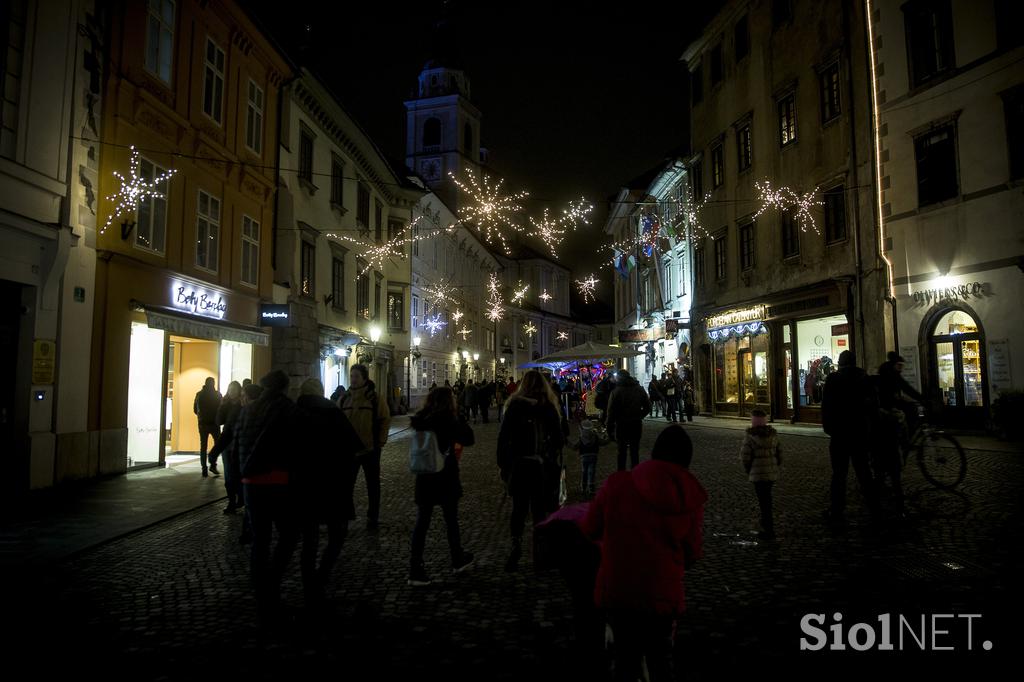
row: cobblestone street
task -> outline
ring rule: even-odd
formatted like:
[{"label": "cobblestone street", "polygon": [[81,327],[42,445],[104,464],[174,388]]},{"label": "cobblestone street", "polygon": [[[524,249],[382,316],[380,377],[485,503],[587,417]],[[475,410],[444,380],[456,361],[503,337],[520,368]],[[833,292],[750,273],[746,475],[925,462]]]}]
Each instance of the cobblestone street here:
[{"label": "cobblestone street", "polygon": [[[384,451],[382,529],[371,536],[355,521],[334,579],[333,613],[325,626],[294,628],[270,639],[258,634],[248,578],[248,552],[236,543],[242,517],[222,515],[219,501],[89,550],[14,584],[6,580],[9,634],[5,643],[35,651],[54,666],[70,663],[81,673],[137,679],[204,679],[231,675],[236,679],[304,679],[314,671],[363,671],[377,679],[392,679],[391,673],[430,669],[451,679],[574,679],[569,656],[572,625],[566,585],[556,572],[535,573],[525,560],[519,574],[504,573],[511,502],[504,497],[494,464],[497,424],[476,426],[478,444],[465,452],[461,465],[465,494],[460,509],[464,545],[478,557],[473,571],[451,575],[440,511],[436,511],[427,546],[427,567],[435,582],[427,588],[406,587],[409,539],[415,512],[406,459],[409,430],[395,435]],[[766,659],[801,677],[805,666],[851,671],[873,654],[798,651],[802,614],[843,612],[843,623],[876,622],[878,614],[894,613],[919,623],[922,614],[982,614],[974,624],[973,652],[966,652],[966,639],[956,638],[957,651],[920,654],[890,652],[884,664],[907,663],[919,671],[944,669],[951,662],[986,665],[1015,646],[1022,629],[1009,618],[1019,604],[1022,464],[1020,453],[971,450],[966,481],[955,494],[933,490],[911,464],[906,472],[910,518],[880,531],[870,528],[851,474],[849,530],[831,534],[822,521],[829,476],[828,441],[817,433],[781,436],[785,469],[775,492],[778,541],[756,542],[757,501],[737,459],[743,431],[706,426],[700,418],[688,428],[696,448],[692,469],[708,490],[704,559],[687,576],[688,612],[679,624],[678,651],[691,679],[704,679]],[[285,601],[298,611],[302,599],[296,554],[285,587]],[[603,479],[615,468],[614,444],[602,449],[598,472]],[[664,422],[647,421],[641,452],[647,452]],[[567,449],[568,481],[578,480],[579,464]],[[366,490],[361,477],[357,486],[357,510],[365,511]],[[992,652],[981,651],[982,639],[993,642]]]}]

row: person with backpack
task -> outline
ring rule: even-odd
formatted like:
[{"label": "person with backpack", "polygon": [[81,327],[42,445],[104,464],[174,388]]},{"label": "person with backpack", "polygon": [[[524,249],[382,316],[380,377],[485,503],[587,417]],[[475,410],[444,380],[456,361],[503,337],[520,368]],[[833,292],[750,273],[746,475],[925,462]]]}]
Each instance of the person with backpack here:
[{"label": "person with backpack", "polygon": [[356,364],[350,368],[350,386],[339,400],[339,406],[359,436],[359,440],[350,483],[353,490],[361,467],[367,485],[368,503],[366,529],[371,532],[378,530],[381,497],[380,470],[381,451],[388,438],[391,416],[385,396],[377,392],[374,382],[370,380],[368,368],[362,364]]},{"label": "person with backpack", "polygon": [[641,438],[643,420],[651,410],[650,400],[643,388],[626,370],[618,370],[617,387],[610,394],[607,413],[608,434],[618,442],[618,471],[624,471],[626,467],[626,458],[628,449],[632,469],[639,464],[639,443]]},{"label": "person with backpack", "polygon": [[[208,477],[207,449],[208,437],[212,437],[214,446],[220,437],[220,429],[217,424],[217,416],[222,397],[215,387],[215,381],[214,377],[208,377],[205,381],[203,388],[196,394],[194,401],[194,412],[197,416],[200,439],[200,454],[201,474],[204,479]],[[213,473],[218,474],[215,458],[212,462]]]},{"label": "person with backpack", "polygon": [[557,508],[562,463],[561,454],[564,439],[558,405],[549,383],[538,370],[529,370],[524,376],[515,394],[510,398],[498,437],[497,461],[501,476],[513,501],[510,523],[512,546],[505,568],[509,572],[517,570],[522,553],[522,537],[527,514],[531,514],[535,525]]},{"label": "person with backpack", "polygon": [[581,462],[581,475],[580,490],[583,495],[593,496],[595,489],[595,480],[597,463],[600,446],[600,440],[592,421],[584,418],[579,425],[580,433],[577,447]]},{"label": "person with backpack", "polygon": [[[332,569],[341,553],[348,531],[348,520],[353,513],[352,486],[349,479],[353,474],[355,454],[359,437],[343,412],[324,395],[324,387],[318,379],[308,378],[300,387],[300,394],[296,402],[295,427],[299,440],[292,484],[300,507],[302,534],[301,566],[303,586],[307,605],[316,609],[323,604]],[[328,542],[317,568],[321,522],[327,525]]]},{"label": "person with backpack", "polygon": [[417,516],[411,540],[411,557],[408,584],[414,586],[425,586],[431,583],[423,558],[427,534],[435,506],[441,507],[445,522],[453,572],[460,573],[472,567],[474,559],[473,554],[464,550],[461,541],[458,519],[458,501],[463,495],[456,446],[464,447],[474,445],[474,435],[470,426],[458,416],[454,396],[450,388],[440,387],[429,393],[423,408],[411,418],[410,424],[416,431],[410,447],[411,466],[427,457],[439,458],[443,464],[412,469],[414,473],[425,468],[426,473],[416,473],[414,499],[417,509]]},{"label": "person with backpack", "polygon": [[772,490],[774,482],[778,480],[781,457],[778,434],[767,422],[767,414],[762,410],[756,409],[751,412],[751,427],[747,429],[740,453],[742,463],[750,481],[754,486],[760,509],[760,519],[761,530],[758,537],[765,540],[775,539],[772,505]]}]

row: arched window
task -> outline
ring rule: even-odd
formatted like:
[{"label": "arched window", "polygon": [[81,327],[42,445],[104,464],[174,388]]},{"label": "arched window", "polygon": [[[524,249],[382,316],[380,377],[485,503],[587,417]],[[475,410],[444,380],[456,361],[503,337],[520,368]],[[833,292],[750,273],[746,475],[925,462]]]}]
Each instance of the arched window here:
[{"label": "arched window", "polygon": [[464,143],[465,153],[469,156],[473,157],[474,143],[473,130],[471,124],[467,123],[464,128]]},{"label": "arched window", "polygon": [[441,121],[436,118],[430,118],[425,122],[423,130],[423,146],[440,146],[441,142]]}]

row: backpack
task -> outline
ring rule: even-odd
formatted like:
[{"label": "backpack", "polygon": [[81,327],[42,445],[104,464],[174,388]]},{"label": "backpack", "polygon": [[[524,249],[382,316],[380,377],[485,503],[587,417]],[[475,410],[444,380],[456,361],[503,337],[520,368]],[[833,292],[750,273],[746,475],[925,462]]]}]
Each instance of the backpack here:
[{"label": "backpack", "polygon": [[440,450],[436,434],[432,431],[416,431],[410,441],[409,462],[409,471],[414,474],[427,474],[440,472],[444,465],[446,457]]}]

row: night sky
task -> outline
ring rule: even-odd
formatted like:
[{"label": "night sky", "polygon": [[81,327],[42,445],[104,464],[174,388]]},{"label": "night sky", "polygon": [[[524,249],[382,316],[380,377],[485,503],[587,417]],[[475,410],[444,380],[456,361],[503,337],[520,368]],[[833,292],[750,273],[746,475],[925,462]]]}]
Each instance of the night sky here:
[{"label": "night sky", "polygon": [[[311,0],[293,0],[287,3],[253,2],[255,13],[291,55],[323,78],[389,157],[404,162],[405,116],[404,104],[424,63],[441,50],[455,56],[471,79],[472,101],[483,113],[481,142],[490,152],[490,173],[505,178],[508,190],[525,189],[531,192],[530,212],[538,214],[545,205],[557,210],[564,202],[584,196],[596,205],[590,227],[566,240],[560,259],[582,277],[601,260],[594,245],[601,237],[609,197],[627,182],[662,161],[670,151],[688,144],[687,78],[679,57],[721,2],[629,3],[604,8],[585,2],[515,3],[424,2],[415,4],[378,2],[325,4]],[[447,37],[440,38],[434,24],[443,16],[448,16]],[[611,281],[607,269],[601,279]]]}]

